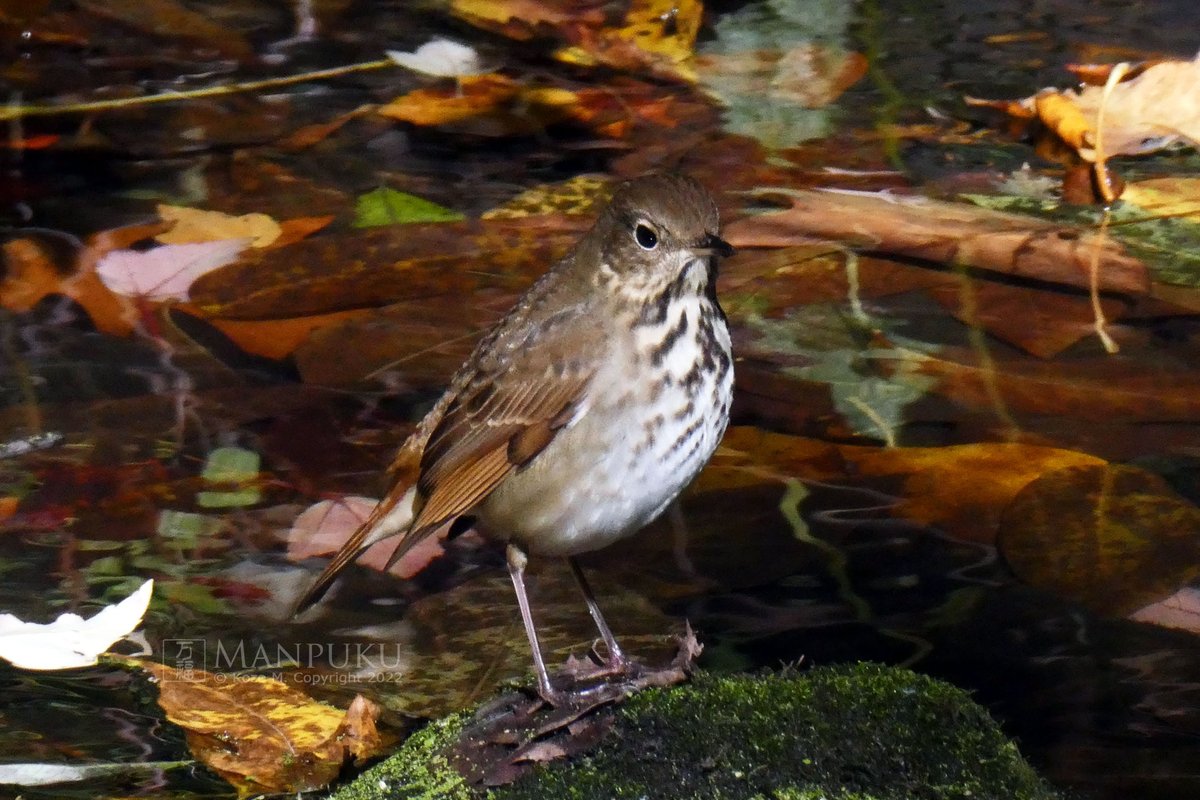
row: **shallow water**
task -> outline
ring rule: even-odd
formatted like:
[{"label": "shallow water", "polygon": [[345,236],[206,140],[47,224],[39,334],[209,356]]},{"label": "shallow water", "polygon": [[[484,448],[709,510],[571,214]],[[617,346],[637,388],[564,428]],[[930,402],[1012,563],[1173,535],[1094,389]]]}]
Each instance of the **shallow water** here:
[{"label": "shallow water", "polygon": [[[87,99],[186,89],[369,61],[443,33],[476,45],[488,67],[564,89],[603,88],[641,120],[617,133],[592,121],[534,118],[522,103],[456,124],[425,128],[362,112],[327,130],[313,127],[437,82],[395,69],[370,70],[251,94],[10,123],[0,200],[7,302],[0,314],[0,532],[0,608],[35,621],[121,599],[146,576],[158,583],[145,631],[155,657],[225,671],[277,675],[342,705],[357,691],[379,700],[396,727],[475,701],[528,669],[528,654],[500,555],[469,534],[410,582],[355,569],[314,620],[290,621],[287,608],[322,562],[288,562],[288,531],[299,512],[319,499],[381,492],[383,465],[487,324],[587,226],[586,215],[476,222],[522,189],[587,173],[624,176],[663,165],[684,169],[719,190],[728,220],[751,213],[753,187],[899,188],[947,198],[989,191],[1025,162],[1056,179],[1061,171],[960,98],[1015,98],[1070,81],[1064,63],[1194,55],[1200,12],[1188,2],[873,3],[796,13],[793,4],[712,4],[697,49],[707,55],[814,43],[868,55],[866,74],[835,100],[810,108],[732,100],[723,122],[710,102],[666,79],[561,66],[528,46],[403,3],[318,2],[314,21],[258,0],[197,3],[216,28],[177,36],[92,2],[0,10],[9,102]],[[585,560],[615,632],[640,657],[658,659],[687,619],[706,646],[701,666],[721,671],[866,659],[906,665],[971,689],[1052,783],[1081,797],[1193,798],[1200,789],[1200,648],[1195,632],[1129,619],[1132,611],[1197,583],[1200,427],[1196,314],[1162,299],[1106,297],[1121,354],[1109,356],[1091,334],[1086,292],[917,262],[799,247],[746,249],[723,266],[721,293],[734,330],[738,392],[727,446],[681,502],[682,526],[666,521]],[[78,784],[24,789],[23,796],[236,796],[203,768],[161,766],[189,757],[182,733],[161,718],[147,684],[111,667],[40,675],[0,666],[0,762],[148,764]],[[283,248],[255,255],[193,284],[190,307],[137,298],[121,307],[71,273],[85,266],[99,233],[155,220],[158,203],[293,219],[332,216],[326,227]],[[536,610],[551,662],[586,648],[593,632],[564,564],[534,564]],[[354,228],[357,199],[381,185],[411,193],[468,216],[465,222]],[[1093,542],[1114,557],[1089,561],[1089,513],[1102,458],[1149,504],[1111,513],[1131,537]],[[1195,175],[1200,159],[1187,149],[1120,161],[1125,178]],[[257,455],[256,477],[231,485],[202,480],[218,447]],[[1017,476],[1048,481],[1025,506],[996,488]],[[927,108],[965,124],[933,123]]]}]

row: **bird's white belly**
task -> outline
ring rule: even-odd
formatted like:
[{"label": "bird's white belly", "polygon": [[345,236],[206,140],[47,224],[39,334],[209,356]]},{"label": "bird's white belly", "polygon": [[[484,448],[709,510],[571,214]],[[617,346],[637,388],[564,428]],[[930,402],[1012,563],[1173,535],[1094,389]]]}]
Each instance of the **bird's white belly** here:
[{"label": "bird's white belly", "polygon": [[[587,406],[526,468],[507,477],[477,512],[492,536],[515,539],[532,554],[569,555],[601,548],[640,529],[658,516],[706,464],[723,435],[732,392],[732,376],[728,334],[723,321],[710,314],[712,337],[725,354],[724,370],[694,369],[703,359],[700,331],[701,299],[683,303],[660,324],[636,330],[626,358],[618,357],[594,377]],[[631,381],[632,374],[645,375],[648,348],[662,342],[664,333],[678,324],[681,313],[690,315],[690,328],[650,370],[664,379]]]}]

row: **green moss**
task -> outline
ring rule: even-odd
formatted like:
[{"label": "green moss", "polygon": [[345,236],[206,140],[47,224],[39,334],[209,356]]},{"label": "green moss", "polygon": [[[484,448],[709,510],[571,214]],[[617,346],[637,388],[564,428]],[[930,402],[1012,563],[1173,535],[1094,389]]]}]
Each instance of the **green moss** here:
[{"label": "green moss", "polygon": [[407,739],[400,751],[385,761],[366,771],[350,784],[331,795],[329,800],[377,800],[382,797],[396,800],[470,800],[472,794],[460,776],[451,769],[442,752],[455,741],[470,714],[460,713],[433,722]]},{"label": "green moss", "polygon": [[909,671],[870,665],[816,669],[798,676],[742,677],[702,677],[686,687],[645,692],[631,699],[622,710],[622,732],[591,757],[541,771],[491,796],[495,798],[720,798],[788,800],[813,797],[842,798],[1047,798],[1053,796],[987,714],[961,690]]},{"label": "green moss", "polygon": [[[385,765],[400,763],[386,772],[377,766],[354,783],[376,793],[338,793],[337,800],[365,800],[372,797],[447,798],[487,797],[491,800],[580,800],[634,798],[729,800],[882,800],[955,798],[1021,800],[1055,797],[983,710],[960,689],[908,671],[874,665],[818,668],[803,673],[753,677],[700,676],[688,686],[642,692],[620,708],[617,728],[593,755],[540,768],[511,786],[470,794],[437,753],[465,721],[463,714],[429,727]],[[416,789],[418,777],[428,781],[427,788]],[[387,780],[387,791],[379,792],[380,780]]]}]

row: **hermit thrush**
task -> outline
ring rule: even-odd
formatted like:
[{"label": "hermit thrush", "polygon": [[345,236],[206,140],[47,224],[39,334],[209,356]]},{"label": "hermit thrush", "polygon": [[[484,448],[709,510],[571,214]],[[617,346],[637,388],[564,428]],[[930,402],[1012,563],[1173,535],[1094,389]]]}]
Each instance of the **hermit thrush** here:
[{"label": "hermit thrush", "polygon": [[727,425],[732,389],[732,357],[726,320],[715,294],[717,256],[731,255],[733,249],[718,236],[719,222],[715,200],[695,181],[681,176],[655,175],[620,184],[590,231],[483,337],[442,396],[404,444],[392,466],[394,485],[368,520],[353,534],[300,602],[301,611],[317,601],[340,570],[368,546],[391,535],[400,535],[393,562],[419,541],[462,517],[476,518],[487,536],[507,543],[507,560],[534,660],[540,695],[552,704],[562,698],[545,669],[524,585],[526,554],[567,556],[606,647],[608,665],[617,671],[629,664],[603,618],[574,556],[603,547],[636,531],[658,517],[711,457]]}]

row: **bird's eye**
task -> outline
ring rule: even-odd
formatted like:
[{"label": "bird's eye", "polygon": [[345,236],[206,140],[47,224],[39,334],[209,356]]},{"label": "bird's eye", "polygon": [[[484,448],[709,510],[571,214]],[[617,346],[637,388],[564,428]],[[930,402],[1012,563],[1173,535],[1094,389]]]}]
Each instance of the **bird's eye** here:
[{"label": "bird's eye", "polygon": [[652,227],[644,223],[638,223],[635,228],[634,235],[639,246],[646,250],[652,250],[658,245],[658,236]]}]

